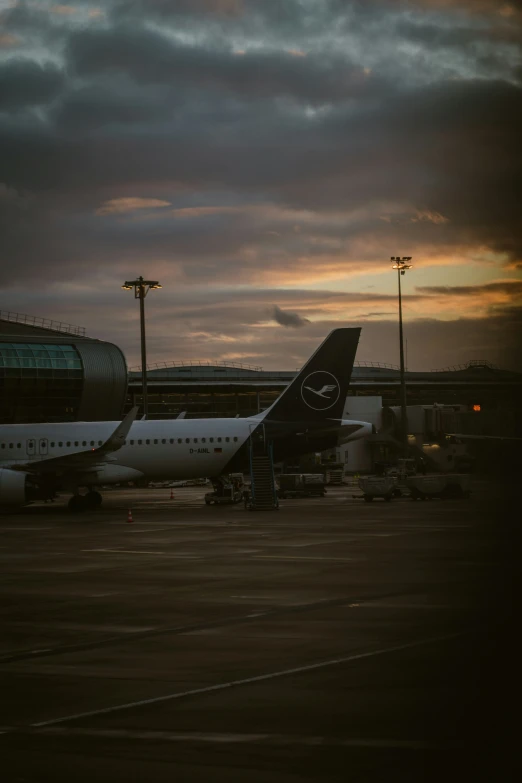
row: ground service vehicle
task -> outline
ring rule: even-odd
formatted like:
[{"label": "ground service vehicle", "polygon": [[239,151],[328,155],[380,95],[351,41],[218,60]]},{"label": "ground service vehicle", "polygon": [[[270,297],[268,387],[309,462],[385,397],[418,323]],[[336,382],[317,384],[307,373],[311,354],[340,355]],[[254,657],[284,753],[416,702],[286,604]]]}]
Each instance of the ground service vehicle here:
[{"label": "ground service vehicle", "polygon": [[394,476],[363,476],[359,478],[359,486],[363,493],[365,502],[371,502],[376,497],[382,497],[385,501],[389,502],[395,494],[396,480]]},{"label": "ground service vehicle", "polygon": [[324,479],[324,475],[322,474],[280,474],[278,478],[279,488],[278,496],[282,499],[293,497],[306,497],[317,496],[324,497],[326,491]]},{"label": "ground service vehicle", "polygon": [[214,490],[205,494],[205,505],[217,504],[235,504],[239,502],[243,499],[243,493],[245,488],[244,483],[244,478],[242,473],[232,473],[226,476],[221,477],[213,482]]}]

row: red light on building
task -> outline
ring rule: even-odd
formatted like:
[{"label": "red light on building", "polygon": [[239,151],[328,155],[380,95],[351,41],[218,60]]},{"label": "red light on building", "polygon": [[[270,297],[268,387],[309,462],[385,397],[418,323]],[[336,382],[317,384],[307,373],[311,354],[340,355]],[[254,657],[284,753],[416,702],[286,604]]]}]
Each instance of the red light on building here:
[{"label": "red light on building", "polygon": [[481,405],[479,404],[474,404],[473,407],[473,411],[479,412],[481,409]]}]

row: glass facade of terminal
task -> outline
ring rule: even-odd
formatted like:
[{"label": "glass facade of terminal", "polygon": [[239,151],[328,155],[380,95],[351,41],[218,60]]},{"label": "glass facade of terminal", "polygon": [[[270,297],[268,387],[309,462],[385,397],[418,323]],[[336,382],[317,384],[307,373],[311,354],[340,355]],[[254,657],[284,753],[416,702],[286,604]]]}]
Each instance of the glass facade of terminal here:
[{"label": "glass facade of terminal", "polygon": [[[195,391],[188,391],[181,389],[177,391],[165,391],[159,392],[152,387],[148,388],[148,400],[149,418],[154,419],[169,419],[177,417],[181,412],[185,412],[187,418],[201,418],[234,417],[238,415],[242,417],[252,416],[270,406],[281,393],[281,389],[273,390],[238,390],[223,389]],[[127,395],[125,411],[130,410],[133,405],[141,406],[143,397],[138,388]]]},{"label": "glass facade of terminal", "polygon": [[80,355],[72,345],[37,343],[6,343],[0,343],[0,423],[50,421],[74,421],[77,417],[83,386],[83,369]]}]

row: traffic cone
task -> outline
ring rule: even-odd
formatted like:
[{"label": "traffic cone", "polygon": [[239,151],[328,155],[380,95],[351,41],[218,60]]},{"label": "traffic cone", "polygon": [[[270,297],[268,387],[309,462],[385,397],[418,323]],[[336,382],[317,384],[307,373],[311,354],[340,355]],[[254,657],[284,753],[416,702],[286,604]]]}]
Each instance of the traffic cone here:
[{"label": "traffic cone", "polygon": [[172,489],[171,488],[170,495],[170,500],[173,500],[174,498],[174,494]]},{"label": "traffic cone", "polygon": [[133,521],[132,512],[130,508],[128,511],[127,523],[132,523]]}]

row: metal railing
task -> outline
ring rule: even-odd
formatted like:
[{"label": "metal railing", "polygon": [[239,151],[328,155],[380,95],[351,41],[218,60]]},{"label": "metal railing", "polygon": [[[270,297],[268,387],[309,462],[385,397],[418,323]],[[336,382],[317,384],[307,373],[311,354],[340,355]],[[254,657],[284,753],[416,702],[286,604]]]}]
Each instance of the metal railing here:
[{"label": "metal railing", "polygon": [[476,368],[499,369],[498,366],[486,360],[478,359],[474,359],[476,360],[471,360],[464,364],[459,364],[437,369],[432,369],[431,372],[450,372],[455,371],[466,370],[474,367]]},{"label": "metal railing", "polygon": [[[227,368],[243,369],[251,371],[262,371],[262,367],[237,362],[216,360],[217,361],[182,361],[160,362],[146,365],[147,371],[162,369],[172,369],[180,367],[206,367]],[[129,372],[141,372],[142,368],[141,365],[129,368]]]},{"label": "metal railing", "polygon": [[39,317],[31,316],[27,314],[8,311],[0,310],[0,319],[7,322],[24,324],[62,333],[73,334],[81,337],[85,336],[85,327],[77,326],[62,322]]},{"label": "metal railing", "polygon": [[[263,372],[263,367],[237,362],[221,360],[211,361],[195,361],[181,361],[159,362],[146,365],[147,372],[162,369],[168,369],[200,367],[214,367],[218,370],[224,368],[239,369],[258,372]],[[373,368],[399,370],[399,366],[393,364],[381,362],[366,362],[356,361],[353,366],[364,368]],[[272,371],[268,370],[264,372],[272,377],[281,376],[286,376],[292,371]],[[129,372],[141,372],[141,365],[137,365],[129,368]],[[303,367],[297,367],[294,372],[299,373]]]},{"label": "metal railing", "polygon": [[387,363],[379,362],[359,361],[355,361],[353,365],[357,367],[368,368],[391,369],[396,370],[400,369],[398,365]]}]

